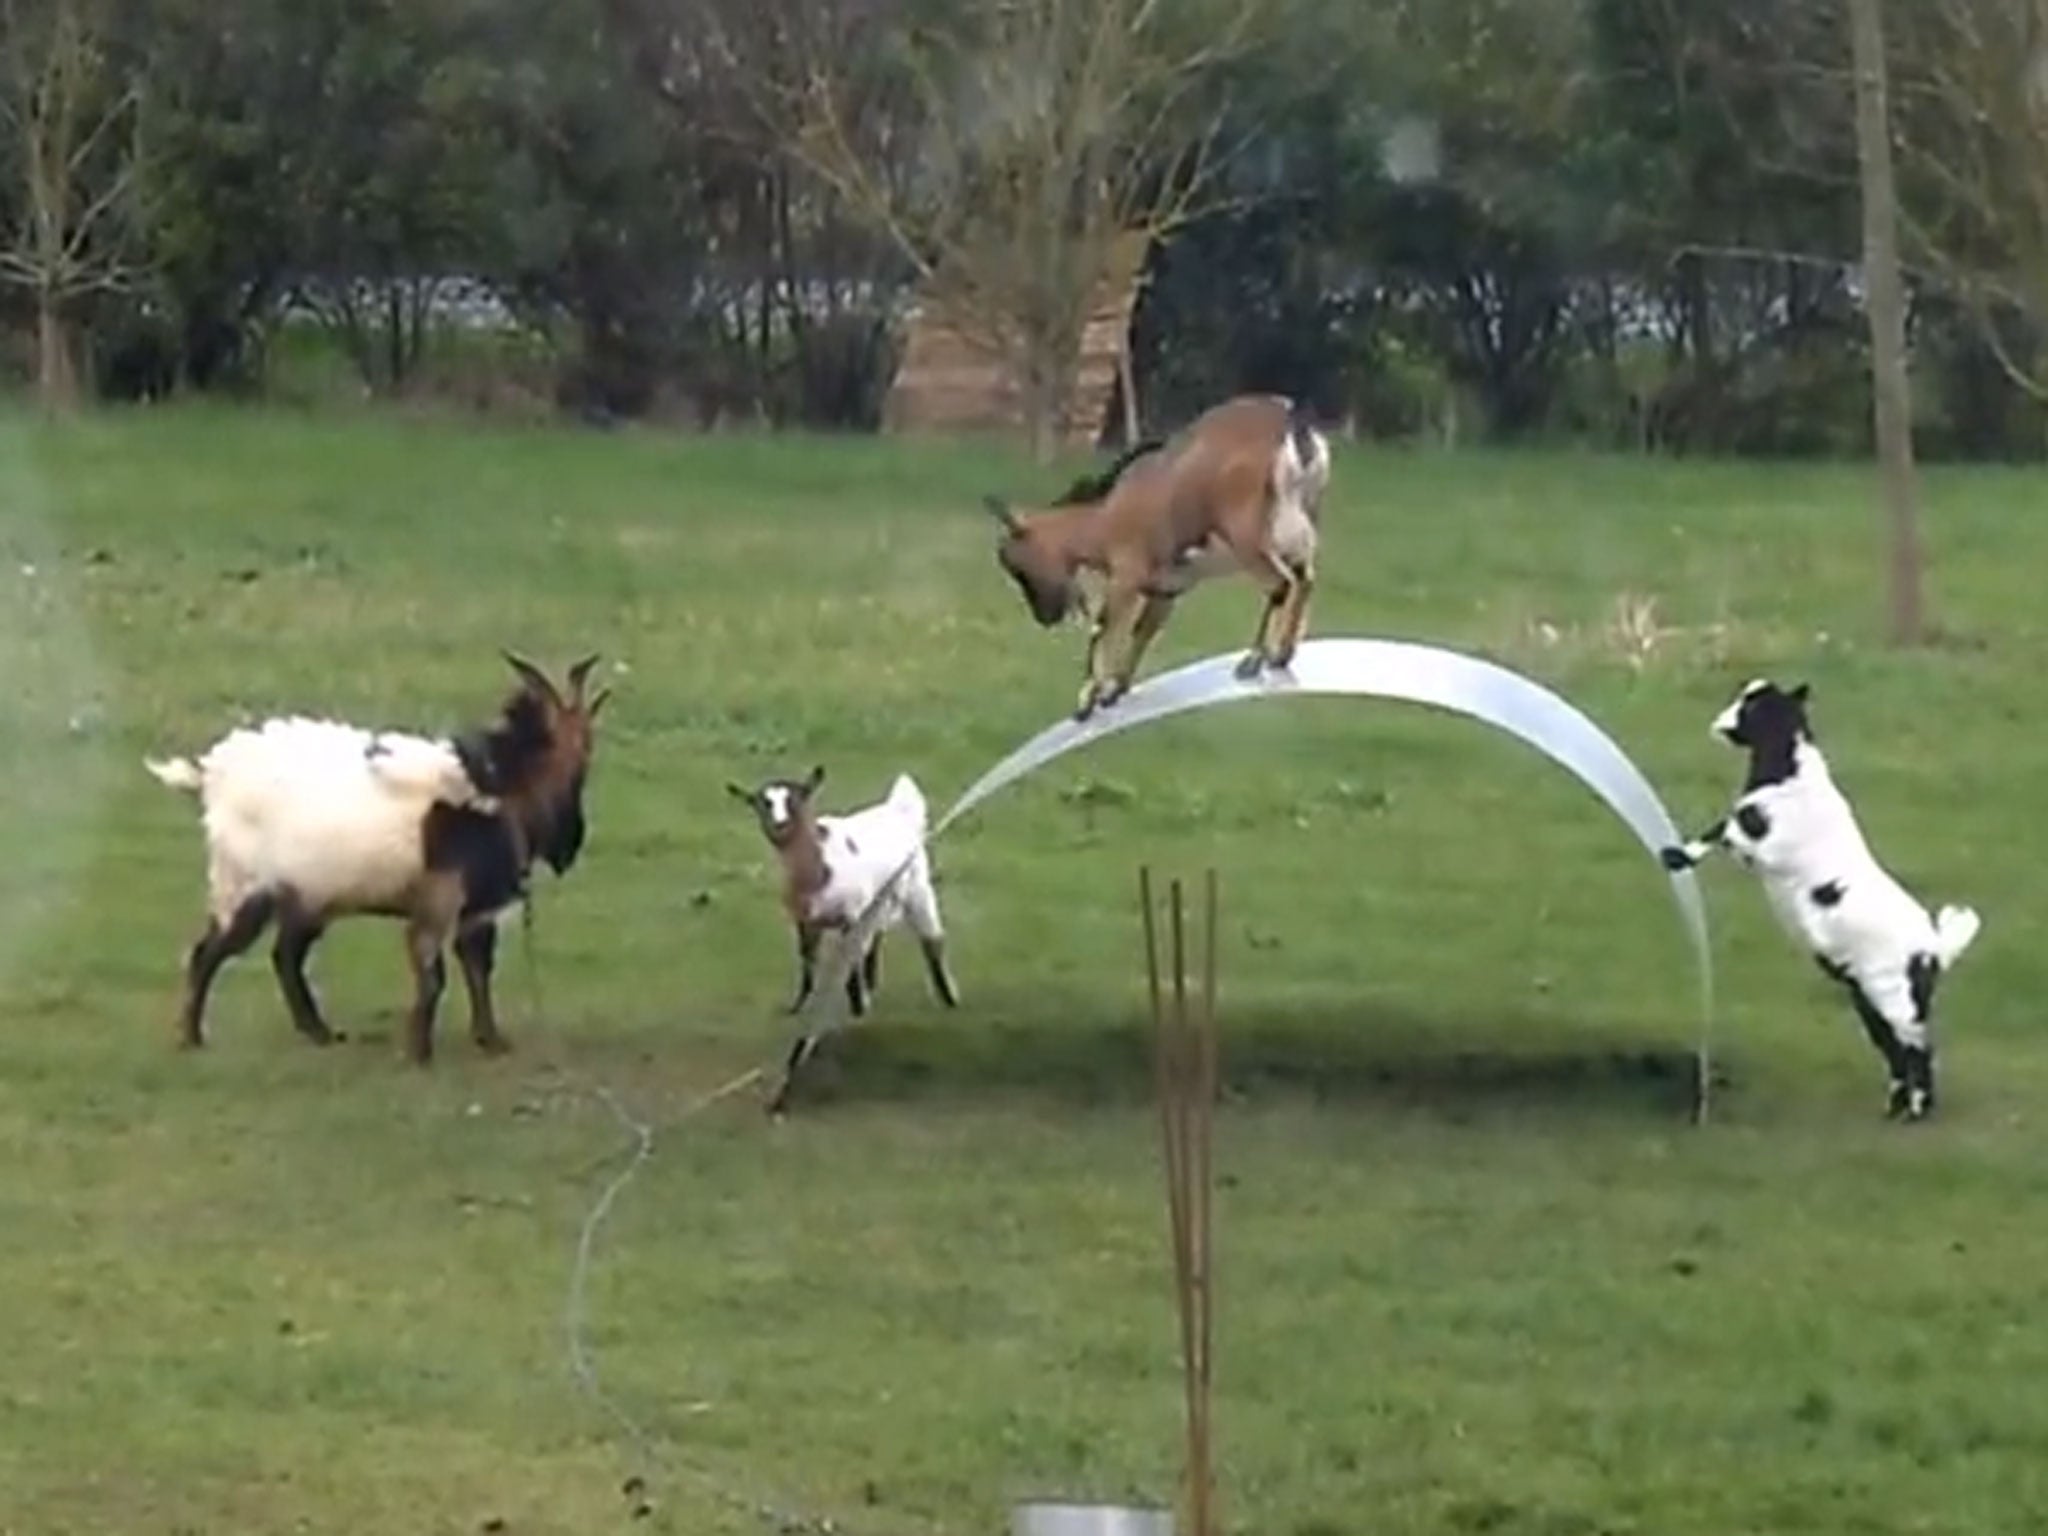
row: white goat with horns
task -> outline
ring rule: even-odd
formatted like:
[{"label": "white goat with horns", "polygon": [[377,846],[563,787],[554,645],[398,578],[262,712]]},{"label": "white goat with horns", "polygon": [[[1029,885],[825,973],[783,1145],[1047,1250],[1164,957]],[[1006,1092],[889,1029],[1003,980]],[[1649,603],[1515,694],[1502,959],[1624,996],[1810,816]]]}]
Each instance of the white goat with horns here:
[{"label": "white goat with horns", "polygon": [[584,698],[594,655],[569,668],[566,696],[530,662],[507,656],[521,681],[491,725],[449,740],[367,731],[331,721],[288,716],[228,733],[200,758],[145,762],[161,783],[201,796],[208,857],[209,919],[187,960],[178,1035],[188,1047],[204,1043],[204,1006],[216,973],[276,922],[273,968],[295,1027],[316,1044],[338,1038],[323,1019],[304,972],[309,951],[333,919],[349,913],[403,918],[416,992],[407,1032],[408,1053],[423,1064],[431,1057],[433,1018],[446,981],[442,952],[451,937],[469,989],[473,1038],[487,1052],[506,1049],[489,994],[499,917],[522,900],[535,857],[563,875],[577,859],[587,831],[581,799],[594,745],[593,724],[609,690]]}]

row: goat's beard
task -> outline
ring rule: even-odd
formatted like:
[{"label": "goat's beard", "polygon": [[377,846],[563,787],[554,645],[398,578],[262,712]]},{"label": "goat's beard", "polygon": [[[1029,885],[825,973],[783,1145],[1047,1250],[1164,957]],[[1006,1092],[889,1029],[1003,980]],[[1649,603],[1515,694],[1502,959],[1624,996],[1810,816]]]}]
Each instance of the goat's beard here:
[{"label": "goat's beard", "polygon": [[558,877],[566,874],[578,859],[586,837],[587,828],[582,812],[579,798],[550,809],[535,841],[535,851]]}]

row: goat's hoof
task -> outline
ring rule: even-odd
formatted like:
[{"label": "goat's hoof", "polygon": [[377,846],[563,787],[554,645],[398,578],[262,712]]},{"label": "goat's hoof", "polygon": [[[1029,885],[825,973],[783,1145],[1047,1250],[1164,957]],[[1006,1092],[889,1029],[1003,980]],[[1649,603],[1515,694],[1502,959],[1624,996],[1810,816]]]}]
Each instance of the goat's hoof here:
[{"label": "goat's hoof", "polygon": [[1673,873],[1684,872],[1692,867],[1692,862],[1682,847],[1672,845],[1661,848],[1658,855],[1664,870]]},{"label": "goat's hoof", "polygon": [[1253,651],[1241,659],[1234,670],[1234,675],[1240,680],[1248,681],[1256,678],[1267,665],[1267,658],[1259,651]]},{"label": "goat's hoof", "polygon": [[490,1057],[500,1057],[511,1054],[513,1048],[509,1039],[501,1034],[493,1033],[475,1038],[475,1044],[481,1053]]},{"label": "goat's hoof", "polygon": [[204,1037],[196,1033],[180,1031],[175,1041],[175,1048],[181,1052],[197,1051],[203,1049],[205,1045]]}]

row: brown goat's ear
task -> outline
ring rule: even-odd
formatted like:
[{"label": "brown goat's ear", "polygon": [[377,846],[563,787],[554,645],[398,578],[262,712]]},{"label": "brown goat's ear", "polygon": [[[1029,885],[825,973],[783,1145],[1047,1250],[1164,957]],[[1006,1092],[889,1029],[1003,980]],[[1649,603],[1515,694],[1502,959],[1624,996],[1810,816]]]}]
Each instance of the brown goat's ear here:
[{"label": "brown goat's ear", "polygon": [[825,778],[825,768],[821,765],[816,765],[801,786],[806,799],[814,795],[822,784]]},{"label": "brown goat's ear", "polygon": [[728,781],[726,785],[727,792],[734,798],[752,806],[754,797],[751,792],[735,782]]},{"label": "brown goat's ear", "polygon": [[983,507],[999,522],[1008,533],[1015,535],[1022,531],[1022,525],[1017,515],[1007,502],[992,494],[983,496]]},{"label": "brown goat's ear", "polygon": [[589,674],[600,658],[598,653],[593,653],[573,664],[569,669],[567,675],[572,698],[580,700],[582,698]]},{"label": "brown goat's ear", "polygon": [[531,690],[552,703],[557,707],[563,707],[563,701],[553,682],[533,664],[507,650],[502,653],[504,658]]}]

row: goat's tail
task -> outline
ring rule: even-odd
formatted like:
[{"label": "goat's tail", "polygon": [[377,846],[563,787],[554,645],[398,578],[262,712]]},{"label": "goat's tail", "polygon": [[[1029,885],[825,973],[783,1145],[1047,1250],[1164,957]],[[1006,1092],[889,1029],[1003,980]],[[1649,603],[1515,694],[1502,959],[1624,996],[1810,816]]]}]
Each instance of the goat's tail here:
[{"label": "goat's tail", "polygon": [[909,774],[899,774],[892,785],[887,803],[913,822],[919,834],[923,834],[927,826],[928,810],[922,791]]},{"label": "goat's tail", "polygon": [[145,768],[162,783],[171,788],[196,794],[203,786],[204,776],[199,766],[190,759],[181,757],[167,760],[144,759]]},{"label": "goat's tail", "polygon": [[1935,918],[1936,957],[1943,969],[1949,968],[1975,940],[1982,926],[1980,916],[1972,907],[1945,904]]}]

